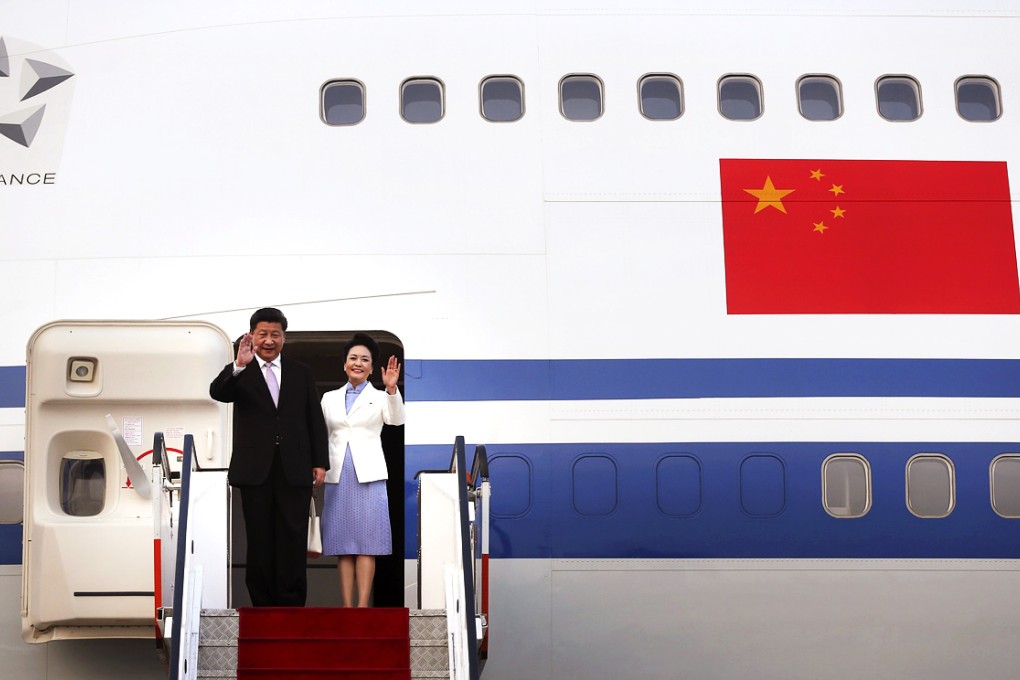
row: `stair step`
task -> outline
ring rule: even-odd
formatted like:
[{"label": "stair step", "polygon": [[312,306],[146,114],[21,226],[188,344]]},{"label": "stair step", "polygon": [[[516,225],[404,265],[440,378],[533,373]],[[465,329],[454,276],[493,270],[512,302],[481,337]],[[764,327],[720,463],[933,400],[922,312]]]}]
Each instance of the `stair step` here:
[{"label": "stair step", "polygon": [[238,672],[237,679],[242,680],[247,680],[251,678],[277,678],[289,680],[325,680],[331,678],[347,680],[410,680],[412,677],[410,669],[337,670],[292,668],[247,669]]},{"label": "stair step", "polygon": [[198,653],[198,667],[200,671],[236,673],[237,663],[237,644],[236,640],[206,640],[200,642]]},{"label": "stair step", "polygon": [[[240,626],[240,616],[237,610],[223,609],[207,609],[203,611],[200,632],[199,665],[198,678],[218,679],[229,678],[267,678],[272,677],[328,679],[335,676],[349,679],[386,680],[393,678],[420,680],[449,678],[447,639],[447,619],[445,610],[407,610],[410,638],[410,676],[406,669],[378,668],[354,670],[295,668],[279,670],[260,668],[238,671],[238,637]],[[350,620],[354,617],[365,617],[364,610],[339,610],[342,614],[336,615]],[[290,624],[305,618],[299,613],[294,615],[295,621],[277,621],[293,632]],[[319,629],[309,631],[298,624],[298,630],[316,635],[323,632]],[[365,631],[355,631],[363,636]],[[403,631],[398,637],[408,634]]]},{"label": "stair step", "polygon": [[409,669],[410,647],[408,637],[398,638],[361,638],[309,639],[241,638],[238,645],[238,669],[252,669],[272,667],[302,669],[342,669],[359,670],[401,667]]},{"label": "stair step", "polygon": [[236,610],[212,609],[205,609],[201,611],[200,641],[215,639],[229,640],[237,638],[239,622],[239,617]]},{"label": "stair step", "polygon": [[448,678],[449,672],[449,653],[446,641],[433,641],[411,640],[410,663],[412,669],[426,671],[445,672]]},{"label": "stair step", "polygon": [[204,609],[201,613],[201,621],[199,635],[198,666],[200,678],[236,678],[237,658],[237,639],[239,620],[236,610],[228,609]]},{"label": "stair step", "polygon": [[298,639],[310,637],[395,637],[408,635],[408,610],[401,608],[291,608],[261,607],[257,608],[244,608],[240,610],[240,635],[244,637],[283,637]]},{"label": "stair step", "polygon": [[409,618],[410,635],[412,639],[429,640],[441,640],[445,643],[448,631],[446,610],[411,610]]}]

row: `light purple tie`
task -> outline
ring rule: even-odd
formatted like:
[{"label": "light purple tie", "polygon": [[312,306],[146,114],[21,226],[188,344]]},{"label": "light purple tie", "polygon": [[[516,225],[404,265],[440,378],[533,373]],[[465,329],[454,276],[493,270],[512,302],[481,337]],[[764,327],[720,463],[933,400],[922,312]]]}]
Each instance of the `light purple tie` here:
[{"label": "light purple tie", "polygon": [[268,361],[265,365],[266,381],[274,403],[274,405],[278,405],[279,392],[280,388],[275,373],[272,369],[273,363]]}]

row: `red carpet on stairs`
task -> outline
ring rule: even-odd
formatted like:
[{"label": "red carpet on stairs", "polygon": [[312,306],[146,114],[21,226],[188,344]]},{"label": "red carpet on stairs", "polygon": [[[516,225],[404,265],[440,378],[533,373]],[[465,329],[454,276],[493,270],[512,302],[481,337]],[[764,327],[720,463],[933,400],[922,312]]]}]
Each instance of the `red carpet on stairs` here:
[{"label": "red carpet on stairs", "polygon": [[339,678],[350,680],[410,680],[409,614],[407,608],[316,608],[251,607],[239,609],[238,680],[281,678],[292,680]]}]

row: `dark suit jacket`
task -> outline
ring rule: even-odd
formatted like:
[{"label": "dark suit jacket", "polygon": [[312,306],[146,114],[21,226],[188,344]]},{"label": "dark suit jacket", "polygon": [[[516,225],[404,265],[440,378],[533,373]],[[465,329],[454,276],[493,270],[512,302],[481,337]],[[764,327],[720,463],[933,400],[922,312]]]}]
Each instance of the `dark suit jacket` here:
[{"label": "dark suit jacket", "polygon": [[281,460],[287,483],[294,486],[311,486],[314,467],[329,468],[327,432],[311,369],[304,364],[280,355],[282,375],[278,407],[274,405],[258,361],[254,359],[237,375],[233,376],[234,362],[228,364],[209,386],[212,399],[233,404],[233,446],[228,475],[230,483],[237,486],[262,484],[268,478],[277,444],[280,448]]}]

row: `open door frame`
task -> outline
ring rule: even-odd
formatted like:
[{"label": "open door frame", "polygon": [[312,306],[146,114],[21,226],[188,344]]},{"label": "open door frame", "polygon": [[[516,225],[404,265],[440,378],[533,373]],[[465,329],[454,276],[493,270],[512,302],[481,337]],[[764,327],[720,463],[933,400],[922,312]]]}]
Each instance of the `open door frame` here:
[{"label": "open door frame", "polygon": [[[383,428],[381,436],[389,476],[387,481],[393,548],[392,555],[377,557],[373,596],[373,607],[404,607],[405,516],[404,489],[405,472],[404,426],[387,426]],[[316,379],[319,396],[343,386],[346,382],[341,354],[344,344],[357,332],[365,332],[380,345],[380,364],[393,354],[404,365],[403,346],[398,337],[388,331],[368,330],[343,331],[287,331],[283,353],[310,366]],[[340,606],[340,596],[335,557],[325,556],[309,560],[308,606]],[[238,500],[235,500],[233,520],[234,569],[234,607],[247,604],[247,594],[243,585],[244,528]],[[379,389],[383,388],[377,365],[370,381]],[[399,391],[404,395],[404,373],[402,369],[398,384]],[[319,491],[317,498],[321,508],[322,495]]]}]

